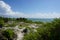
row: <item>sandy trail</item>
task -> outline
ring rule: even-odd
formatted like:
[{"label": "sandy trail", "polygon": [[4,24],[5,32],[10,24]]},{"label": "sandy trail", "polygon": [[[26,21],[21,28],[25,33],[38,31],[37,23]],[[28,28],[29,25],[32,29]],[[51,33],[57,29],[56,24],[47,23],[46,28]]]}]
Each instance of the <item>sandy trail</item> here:
[{"label": "sandy trail", "polygon": [[20,32],[17,32],[17,40],[22,40],[24,36],[24,34]]},{"label": "sandy trail", "polygon": [[3,27],[4,30],[9,29],[13,29],[15,33],[17,36],[17,40],[22,40],[24,36],[24,32],[23,34],[22,32],[24,28],[20,29],[17,27],[20,25],[18,25],[14,27]]}]

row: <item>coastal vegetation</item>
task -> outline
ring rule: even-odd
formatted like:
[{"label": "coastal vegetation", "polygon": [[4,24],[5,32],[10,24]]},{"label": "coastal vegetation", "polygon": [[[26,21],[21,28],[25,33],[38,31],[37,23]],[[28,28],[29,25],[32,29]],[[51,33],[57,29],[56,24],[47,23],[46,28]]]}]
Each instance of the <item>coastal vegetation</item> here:
[{"label": "coastal vegetation", "polygon": [[[40,22],[40,21],[32,21],[32,20],[28,20],[27,18],[4,18],[4,17],[0,17],[0,34],[1,36],[0,36],[0,39],[2,40],[2,39],[7,40],[8,39],[8,40],[13,40],[14,38],[16,38],[15,40],[17,40],[17,35],[16,35],[15,31],[12,31],[19,28],[19,29],[25,29],[21,32],[24,33],[24,36],[22,40],[60,40],[60,18],[55,18],[53,21],[50,21],[50,22],[42,22],[42,21]],[[3,27],[7,28],[7,29],[3,29]],[[9,29],[8,27],[11,27],[12,29]],[[14,27],[17,27],[18,26],[18,28],[14,28]],[[17,25],[17,26],[16,26]],[[13,28],[12,28],[13,27]],[[14,29],[13,28],[14,28]],[[17,31],[18,31],[18,30]]]},{"label": "coastal vegetation", "polygon": [[60,31],[59,33],[60,29],[60,19],[55,19],[51,22],[47,23],[43,25],[44,26],[40,28],[40,27],[36,29],[38,31],[33,33],[34,32],[32,32],[28,34],[25,35],[24,40],[60,40]]}]

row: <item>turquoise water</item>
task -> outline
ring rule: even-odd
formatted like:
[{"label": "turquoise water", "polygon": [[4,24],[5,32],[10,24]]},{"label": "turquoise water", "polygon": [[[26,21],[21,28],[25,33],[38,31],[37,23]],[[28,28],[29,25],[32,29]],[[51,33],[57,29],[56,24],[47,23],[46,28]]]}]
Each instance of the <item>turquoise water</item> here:
[{"label": "turquoise water", "polygon": [[48,22],[53,21],[53,18],[27,18],[30,20],[35,21],[39,21]]}]

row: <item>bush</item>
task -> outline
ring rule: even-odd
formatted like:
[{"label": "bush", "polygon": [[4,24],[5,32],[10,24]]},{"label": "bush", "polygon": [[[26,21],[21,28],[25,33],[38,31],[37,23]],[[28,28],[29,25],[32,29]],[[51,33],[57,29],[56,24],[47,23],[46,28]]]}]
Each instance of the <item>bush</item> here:
[{"label": "bush", "polygon": [[47,23],[43,26],[45,27],[38,28],[37,31],[38,32],[32,33],[32,32],[28,34],[25,35],[24,40],[60,40],[60,19],[53,19],[55,20],[49,23]]},{"label": "bush", "polygon": [[4,21],[2,20],[0,20],[0,27],[4,26]]},{"label": "bush", "polygon": [[3,34],[8,40],[12,39],[10,40],[13,40],[15,33],[12,31],[14,30],[8,29],[4,31],[3,30]]}]

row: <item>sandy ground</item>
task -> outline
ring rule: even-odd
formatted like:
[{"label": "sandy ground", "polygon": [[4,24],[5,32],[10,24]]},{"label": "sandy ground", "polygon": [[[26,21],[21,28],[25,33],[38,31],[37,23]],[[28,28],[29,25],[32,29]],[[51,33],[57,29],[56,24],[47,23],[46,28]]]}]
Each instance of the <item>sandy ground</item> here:
[{"label": "sandy ground", "polygon": [[18,25],[14,27],[3,27],[4,30],[9,29],[13,29],[15,33],[16,35],[17,33],[17,40],[22,40],[24,36],[24,32],[23,34],[22,32],[24,28],[20,29],[19,30]]},{"label": "sandy ground", "polygon": [[[22,40],[24,36],[24,33],[21,32],[25,29],[25,27],[21,29],[18,28],[19,25],[18,25],[14,27],[5,27],[3,28],[4,30],[9,29],[13,29],[14,31],[17,35],[17,40]],[[36,28],[36,25],[31,24],[30,26],[29,24],[29,27]],[[35,31],[36,31],[36,30],[35,29]]]}]

